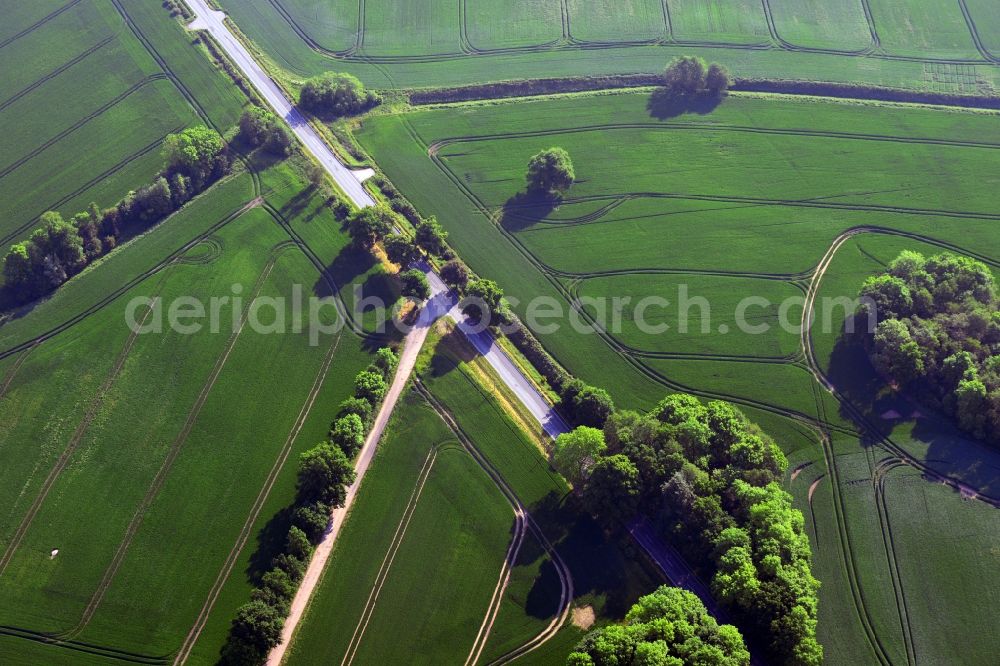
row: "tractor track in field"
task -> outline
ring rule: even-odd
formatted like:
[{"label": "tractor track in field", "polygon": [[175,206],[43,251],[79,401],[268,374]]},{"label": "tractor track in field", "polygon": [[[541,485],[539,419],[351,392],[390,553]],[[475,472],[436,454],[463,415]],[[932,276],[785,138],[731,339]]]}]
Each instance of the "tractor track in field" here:
[{"label": "tractor track in field", "polygon": [[437,155],[441,149],[457,143],[463,143],[552,136],[600,131],[664,129],[677,130],[695,130],[700,132],[741,133],[885,142],[908,144],[949,146],[971,148],[1000,149],[1000,143],[896,135],[828,130],[814,130],[803,128],[781,128],[744,125],[723,125],[701,122],[652,121],[637,123],[619,123],[588,125],[542,130],[529,130],[499,134],[486,134],[451,137],[436,141],[428,147],[429,154]]},{"label": "tractor track in field", "polygon": [[855,49],[841,49],[818,47],[806,47],[795,44],[782,38],[777,28],[777,24],[774,19],[774,14],[769,0],[761,0],[769,30],[774,41],[784,50],[792,52],[804,52],[846,56],[872,56],[877,54],[878,43],[873,30],[874,23],[869,23],[870,39],[869,44],[863,47]]},{"label": "tractor track in field", "polygon": [[[891,455],[891,468],[905,464],[921,472],[924,478],[942,483],[964,496],[973,498],[1000,509],[1000,498],[985,496],[961,481],[934,470],[933,465],[915,458],[872,425],[861,411],[839,392],[822,370],[817,359],[808,327],[811,323],[811,309],[819,291],[822,279],[840,248],[854,237],[867,233],[913,236],[905,233],[882,229],[861,227],[844,231],[836,237],[818,264],[808,289],[806,306],[804,310],[801,344],[809,370],[820,389],[830,393],[852,421],[865,433],[872,437],[875,444]],[[860,589],[859,573],[853,558],[850,535],[846,525],[835,453],[828,436],[824,433],[820,440],[823,450],[834,496],[834,505],[842,541],[847,547],[841,548],[850,574],[849,578],[860,618],[873,646],[878,644],[883,661],[888,659],[875,631],[870,615],[864,610],[863,594]],[[899,573],[887,515],[880,494],[884,492],[884,475],[887,470],[877,463],[873,471],[873,480],[878,508],[878,518],[892,578],[898,614],[908,663],[915,661],[916,656],[905,599],[899,583]],[[991,265],[996,266],[998,262],[990,261]]]},{"label": "tractor track in field", "polygon": [[0,384],[0,401],[5,397],[10,386],[28,357],[41,342],[37,342],[29,347],[22,353],[18,357],[12,366],[8,371]]},{"label": "tractor track in field", "polygon": [[168,662],[168,657],[148,655],[95,644],[77,641],[58,641],[50,634],[24,629],[17,627],[0,625],[0,635],[12,638],[18,638],[47,646],[106,658],[130,664],[142,664],[150,666],[165,666]]},{"label": "tractor track in field", "polygon": [[328,268],[319,256],[294,228],[281,212],[269,203],[264,202],[263,207],[274,219],[277,224],[288,234],[292,241],[303,253],[315,268],[331,293],[336,305],[339,314],[348,325],[352,332],[363,340],[384,341],[386,336],[365,331],[363,327],[354,317],[351,309],[343,298],[340,286]]},{"label": "tractor track in field", "polygon": [[329,349],[297,418],[256,499],[237,539],[214,582],[194,624],[185,639],[173,662],[175,666],[182,664],[188,659],[204,627],[219,596],[252,532],[254,526],[273,487],[291,452],[293,445],[306,421],[325,382],[343,336],[337,336]]},{"label": "tractor track in field", "polygon": [[[151,153],[159,148],[166,136],[164,135],[128,156],[105,171],[55,202],[47,206],[45,210],[59,209],[73,199],[112,176],[132,162]],[[0,245],[5,245],[12,242],[36,224],[39,216],[46,211],[42,211],[0,239]],[[184,126],[178,126],[171,129],[169,133],[180,131]]]},{"label": "tractor track in field", "polygon": [[0,111],[2,111],[17,101],[67,70],[78,64],[116,40],[116,35],[111,35],[93,45],[68,61],[60,65],[54,69],[15,93],[4,101],[0,102]]},{"label": "tractor track in field", "polygon": [[[905,462],[893,455],[874,464],[872,477],[874,494],[886,557],[889,568],[900,618],[900,627],[903,637],[903,642],[908,664],[916,664],[916,658],[912,627],[910,621],[898,558],[885,496],[886,490],[885,482],[889,473],[896,468],[907,466]],[[867,454],[874,459],[873,450],[868,448]]]},{"label": "tractor track in field", "polygon": [[975,45],[978,51],[983,58],[993,63],[1000,63],[1000,59],[987,49],[980,36],[972,14],[968,7],[966,0],[958,0],[958,2],[968,29]]},{"label": "tractor track in field", "polygon": [[[330,49],[317,42],[288,11],[279,0],[268,0],[275,10],[310,50],[328,59],[377,65],[444,62],[471,58],[567,51],[614,49],[663,46],[680,46],[749,51],[772,50],[853,58],[868,58],[880,60],[934,64],[967,65],[998,65],[1000,61],[986,50],[981,59],[897,55],[884,52],[868,2],[861,0],[872,43],[862,49],[838,49],[797,45],[782,39],[775,27],[768,0],[762,0],[762,8],[771,38],[769,42],[753,43],[737,43],[721,41],[678,39],[674,37],[668,1],[662,0],[665,31],[661,37],[648,39],[607,41],[578,39],[572,36],[571,18],[565,0],[560,0],[563,38],[531,45],[491,48],[477,48],[469,41],[466,20],[469,13],[464,0],[459,0],[458,41],[457,50],[443,53],[410,55],[372,55],[364,52],[366,9],[364,0],[359,0],[359,31],[353,46],[345,50]],[[970,30],[976,24],[970,22]]]},{"label": "tractor track in field", "polygon": [[153,267],[139,274],[95,304],[60,324],[37,336],[8,348],[0,352],[0,360],[21,352],[35,345],[52,338],[98,312],[142,282],[171,265],[182,255],[207,237],[213,234],[233,221],[249,210],[259,205],[257,199],[245,204],[203,233],[197,236],[179,248]]},{"label": "tractor track in field", "polygon": [[67,4],[53,11],[35,23],[12,36],[0,41],[0,50],[17,40],[29,34],[81,2],[83,0],[71,0]]},{"label": "tractor track in field", "polygon": [[91,621],[120,567],[136,534],[144,519],[146,514],[165,483],[184,445],[241,335],[249,316],[251,306],[263,287],[273,268],[283,247],[273,249],[269,259],[248,296],[238,325],[232,333],[189,412],[182,428],[172,443],[164,460],[131,519],[115,554],[105,571],[102,579],[87,605],[78,624],[59,638],[74,639]]},{"label": "tractor track in field", "polygon": [[374,582],[341,662],[341,666],[347,666],[353,662],[362,639],[373,614],[380,593],[388,577],[389,572],[405,536],[424,488],[433,468],[439,453],[449,447],[459,448],[453,443],[443,443],[431,448],[420,470],[412,492],[381,563]]},{"label": "tractor track in field", "polygon": [[67,137],[116,106],[149,84],[161,80],[165,80],[169,77],[161,72],[146,77],[131,86],[123,92],[86,116],[41,144],[21,157],[0,170],[0,180],[19,168],[60,141]]},{"label": "tractor track in field", "polygon": [[[148,307],[137,327],[131,331],[110,370],[85,409],[81,419],[62,452],[44,480],[39,490],[15,531],[0,559],[0,578],[4,574],[19,546],[45,501],[52,488],[68,464],[94,419],[103,406],[105,397],[120,375],[135,343],[139,335],[139,329],[153,311],[154,307]],[[168,274],[165,270],[155,291],[158,294],[162,288]],[[38,343],[37,342],[26,351],[30,352]]]},{"label": "tractor track in field", "polygon": [[484,649],[497,614],[522,542],[524,526],[530,530],[549,558],[560,580],[561,592],[557,612],[548,626],[541,632],[527,642],[490,662],[490,666],[505,664],[536,649],[552,638],[568,620],[574,595],[572,575],[568,567],[504,478],[480,450],[450,412],[423,384],[418,377],[414,379],[414,387],[434,409],[450,428],[466,450],[493,481],[514,508],[515,516],[521,515],[523,523],[518,549],[509,549],[505,561],[506,572],[501,572],[501,581],[494,593],[495,603],[480,629],[479,648],[474,645],[465,666],[474,666]]}]

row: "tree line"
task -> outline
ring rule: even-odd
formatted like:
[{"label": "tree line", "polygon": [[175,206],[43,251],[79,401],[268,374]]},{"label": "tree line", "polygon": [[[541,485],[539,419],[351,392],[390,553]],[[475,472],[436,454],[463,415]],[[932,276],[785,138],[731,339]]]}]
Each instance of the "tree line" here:
[{"label": "tree line", "polygon": [[641,514],[648,518],[666,539],[677,546],[689,562],[708,563],[700,568],[710,577],[713,596],[731,612],[743,629],[760,638],[772,662],[799,666],[820,664],[823,652],[815,637],[819,583],[811,574],[811,553],[802,513],[792,506],[792,497],[781,488],[781,481],[788,463],[777,444],[731,404],[716,400],[705,405],[692,395],[674,394],[662,400],[650,414],[613,410],[601,425],[581,426],[557,438],[552,455],[553,465],[574,485],[585,507],[608,527],[615,530]]},{"label": "tree line", "polygon": [[12,246],[6,256],[3,271],[9,302],[17,304],[25,303],[50,293],[90,263],[115,248],[122,239],[135,235],[165,218],[230,170],[231,160],[222,137],[215,131],[200,125],[167,136],[164,142],[165,168],[151,184],[129,193],[114,206],[103,209],[92,203],[86,211],[76,214],[67,222],[58,212],[48,211],[40,217],[40,226],[34,230],[28,239]]},{"label": "tree line", "polygon": [[975,437],[995,444],[1000,443],[1000,314],[992,271],[982,262],[948,252],[927,258],[918,252],[904,251],[888,265],[888,270],[865,280],[860,291],[859,325],[871,320],[878,321],[873,331],[866,327],[865,345],[875,369],[895,388],[919,397],[925,403],[954,417],[961,429]]},{"label": "tree line", "polygon": [[256,579],[250,601],[239,608],[231,625],[228,640],[222,649],[220,663],[229,666],[248,666],[264,663],[270,650],[279,644],[284,623],[315,548],[329,529],[332,510],[344,506],[348,488],[356,479],[352,462],[362,447],[376,409],[383,399],[398,364],[398,356],[390,348],[380,348],[371,365],[356,376],[354,395],[341,404],[337,419],[332,423],[327,439],[299,456],[295,502],[287,511],[289,525],[268,570]]}]

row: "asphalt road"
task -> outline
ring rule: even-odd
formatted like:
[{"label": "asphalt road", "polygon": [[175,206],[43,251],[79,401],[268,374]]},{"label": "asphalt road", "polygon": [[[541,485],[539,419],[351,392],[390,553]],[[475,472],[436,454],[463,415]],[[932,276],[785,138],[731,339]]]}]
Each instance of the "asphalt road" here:
[{"label": "asphalt road", "polygon": [[[408,379],[420,350],[434,321],[441,316],[448,315],[551,437],[570,431],[569,427],[487,331],[479,331],[463,317],[454,296],[435,272],[424,266],[432,292],[431,298],[424,307],[417,324],[405,338],[398,370],[356,464],[357,479],[349,489],[345,507],[334,512],[332,524],[310,563],[285,625],[281,644],[268,656],[267,665],[280,665],[286,649],[331,553],[336,538],[373,457],[379,440]],[[185,0],[198,16],[190,28],[208,31],[276,113],[287,121],[291,129],[357,207],[374,206],[374,200],[364,189],[358,176],[339,161],[330,147],[308,123],[225,24],[225,14],[211,9],[204,0]],[[657,539],[647,524],[635,524],[630,531],[634,539],[658,564],[672,583],[691,590],[702,599],[717,618],[723,619],[703,583],[694,575],[679,556]]]}]

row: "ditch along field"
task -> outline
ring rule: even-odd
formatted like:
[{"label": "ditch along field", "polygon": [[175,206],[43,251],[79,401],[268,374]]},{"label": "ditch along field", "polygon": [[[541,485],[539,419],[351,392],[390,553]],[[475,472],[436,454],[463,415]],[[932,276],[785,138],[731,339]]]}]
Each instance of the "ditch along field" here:
[{"label": "ditch along field", "polygon": [[620,544],[606,540],[599,528],[572,506],[564,481],[552,471],[539,445],[500,405],[507,397],[495,394],[489,369],[450,328],[440,324],[428,340],[417,369],[419,380],[395,413],[320,586],[286,658],[290,665],[321,663],[502,663],[518,657],[520,663],[551,663],[563,659],[584,632],[572,622],[573,608],[589,607],[600,623],[620,619],[636,598],[659,582],[647,564],[626,557]]},{"label": "ditch along field", "polygon": [[0,132],[4,137],[0,168],[0,245],[5,248],[30,234],[40,214],[51,209],[72,216],[93,201],[104,207],[114,204],[129,190],[148,183],[163,165],[159,147],[165,135],[202,121],[222,130],[236,123],[243,100],[239,93],[190,42],[190,38],[159,3],[125,3],[118,0],[40,0],[2,3],[4,19],[0,35],[0,63],[4,72],[0,86]]},{"label": "ditch along field", "polygon": [[[931,414],[895,420],[863,355],[837,344],[844,319],[844,307],[833,307],[823,327],[823,298],[854,297],[863,279],[906,247],[934,253],[945,247],[1000,266],[994,197],[1000,135],[994,114],[775,96],[733,95],[710,114],[667,115],[648,93],[637,92],[423,109],[366,120],[357,137],[383,170],[424,214],[437,214],[457,251],[477,273],[498,280],[522,316],[531,297],[549,296],[591,324],[599,312],[582,297],[665,297],[672,307],[653,309],[648,323],[672,325],[665,335],[645,335],[626,315],[618,328],[584,334],[563,325],[558,333],[538,336],[551,353],[575,375],[609,390],[621,407],[648,408],[667,392],[679,390],[735,401],[780,442],[791,460],[788,487],[809,520],[821,593],[820,635],[831,663],[943,662],[955,649],[987,659],[1000,641],[979,619],[1000,591],[970,560],[996,566],[1000,541],[997,520],[973,521],[1000,497],[1000,453],[968,441]],[[573,157],[578,180],[558,209],[523,200],[525,165],[532,154],[557,144]],[[699,308],[691,308],[688,333],[679,333],[681,287],[711,302],[710,329],[702,333]],[[747,323],[771,325],[764,334],[743,333],[734,325],[735,303],[747,296],[765,297],[772,305],[750,308]],[[783,317],[794,327],[801,323],[804,299],[817,299],[817,328],[804,339],[777,326]],[[932,554],[919,559],[955,563],[920,569],[906,560],[915,547]],[[946,624],[938,624],[946,600],[965,599]],[[913,499],[916,493],[935,503],[934,512]],[[783,311],[777,304],[791,296],[799,299]]]},{"label": "ditch along field", "polygon": [[382,88],[439,87],[501,80],[659,72],[671,57],[681,54],[697,54],[726,65],[737,77],[789,79],[864,84],[968,94],[986,94],[1000,85],[1000,9],[992,0],[724,0],[710,3],[694,0],[323,0],[220,0],[220,4],[259,49],[294,86],[294,79],[332,70],[350,71],[372,86]]},{"label": "ditch along field", "polygon": [[[331,291],[332,272],[316,257],[351,252],[319,194],[313,195],[295,170],[283,163],[254,174],[243,173],[217,185],[162,224],[88,269],[27,315],[0,328],[3,378],[0,382],[0,442],[7,461],[0,472],[4,511],[0,519],[0,652],[5,663],[53,663],[89,659],[146,663],[215,663],[236,608],[250,596],[247,575],[260,567],[257,538],[293,494],[296,455],[325,437],[333,406],[351,393],[353,376],[368,364],[370,351],[385,342],[360,330],[361,319],[311,345],[307,328],[294,333],[293,319],[310,315],[285,312],[286,333],[264,335],[254,330],[248,305],[254,296],[290,299],[293,285],[304,285],[305,296]],[[219,332],[133,334],[125,324],[126,305],[133,297],[160,297],[166,310],[175,297],[232,296],[236,284],[244,302],[223,308]],[[382,269],[370,267],[354,273],[359,287]],[[275,319],[266,306],[254,316],[266,325]],[[332,324],[340,315],[327,306],[322,321]],[[151,324],[148,307],[139,307],[136,318]]]}]

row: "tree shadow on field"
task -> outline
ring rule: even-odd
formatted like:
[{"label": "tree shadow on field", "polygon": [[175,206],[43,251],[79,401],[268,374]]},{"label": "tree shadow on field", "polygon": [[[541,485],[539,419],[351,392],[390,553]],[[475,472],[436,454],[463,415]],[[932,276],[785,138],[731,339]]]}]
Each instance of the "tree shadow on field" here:
[{"label": "tree shadow on field", "polygon": [[257,546],[250,558],[246,571],[247,579],[256,585],[259,581],[261,576],[273,568],[272,563],[273,559],[284,552],[288,532],[292,524],[292,508],[285,507],[272,517],[257,535]]},{"label": "tree shadow on field", "polygon": [[552,212],[558,208],[562,201],[561,197],[539,192],[523,191],[518,193],[506,201],[502,209],[500,223],[503,229],[512,233],[526,229],[547,218]]},{"label": "tree shadow on field", "polygon": [[[922,461],[935,472],[964,483],[974,490],[994,499],[1000,498],[1000,447],[977,440],[959,430],[953,417],[941,413],[921,398],[922,391],[932,391],[914,384],[903,390],[894,390],[879,376],[870,361],[861,333],[843,333],[838,339],[831,353],[827,376],[847,404],[841,404],[840,416],[855,425],[861,434],[860,442],[863,447],[877,446],[885,438]],[[939,480],[929,475],[927,479],[931,482]],[[855,331],[862,330],[856,321]]]},{"label": "tree shadow on field", "polygon": [[653,90],[647,103],[647,110],[651,117],[660,120],[672,118],[688,113],[703,115],[709,114],[721,104],[723,97],[708,95],[680,95],[664,87]]},{"label": "tree shadow on field", "polygon": [[[356,324],[364,328],[364,316],[377,309],[382,304],[388,317],[400,294],[398,283],[387,273],[372,273],[359,285],[354,284],[358,278],[367,273],[379,263],[370,252],[348,245],[341,249],[337,256],[324,270],[313,286],[314,297],[325,299],[342,297],[342,303],[349,311]],[[391,340],[400,338],[402,334],[392,323],[386,320],[383,332],[373,329],[367,332],[380,337],[363,339],[363,347],[372,353]],[[340,288],[340,294],[335,292],[335,288]]]},{"label": "tree shadow on field", "polygon": [[312,221],[319,213],[322,209],[324,202],[314,203],[315,188],[310,186],[301,190],[281,207],[280,212],[283,217],[289,220],[297,218],[310,208],[310,204],[313,204],[312,209],[306,215],[302,217],[302,221],[307,223]]},{"label": "tree shadow on field", "polygon": [[[599,614],[606,617],[622,618],[640,596],[649,592],[661,579],[655,572],[645,571],[645,575],[636,575],[639,567],[644,567],[644,561],[638,558],[627,534],[622,529],[609,533],[586,512],[575,495],[569,494],[561,496],[553,491],[529,508],[532,517],[556,549],[571,573],[575,598],[599,597]],[[558,592],[547,591],[552,585],[558,590],[555,568],[549,562],[544,565],[528,597],[529,606],[539,612],[546,607],[546,599],[554,595],[558,599]]]}]

